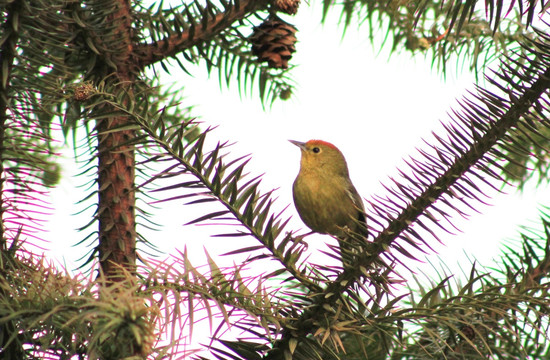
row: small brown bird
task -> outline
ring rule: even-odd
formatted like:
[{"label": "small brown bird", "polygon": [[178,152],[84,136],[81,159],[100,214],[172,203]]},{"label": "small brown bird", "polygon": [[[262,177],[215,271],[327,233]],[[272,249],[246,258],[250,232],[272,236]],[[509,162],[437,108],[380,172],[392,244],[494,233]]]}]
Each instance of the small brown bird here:
[{"label": "small brown bird", "polygon": [[295,205],[300,217],[307,226],[315,232],[337,236],[341,242],[353,234],[366,238],[367,234],[366,219],[364,206],[361,198],[350,179],[346,161],[341,151],[332,144],[321,140],[311,140],[305,143],[291,140],[289,141],[301,149],[300,171],[293,185],[293,196]]}]

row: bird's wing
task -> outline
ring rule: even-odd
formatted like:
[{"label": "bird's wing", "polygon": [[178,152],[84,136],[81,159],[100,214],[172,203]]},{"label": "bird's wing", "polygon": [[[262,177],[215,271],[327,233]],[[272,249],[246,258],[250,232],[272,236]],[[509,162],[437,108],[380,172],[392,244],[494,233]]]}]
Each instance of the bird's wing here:
[{"label": "bird's wing", "polygon": [[350,184],[350,187],[347,189],[348,195],[351,199],[354,205],[358,211],[358,215],[356,219],[358,222],[362,231],[361,231],[365,236],[368,234],[366,220],[366,214],[362,198],[361,197],[353,185],[354,184]]}]

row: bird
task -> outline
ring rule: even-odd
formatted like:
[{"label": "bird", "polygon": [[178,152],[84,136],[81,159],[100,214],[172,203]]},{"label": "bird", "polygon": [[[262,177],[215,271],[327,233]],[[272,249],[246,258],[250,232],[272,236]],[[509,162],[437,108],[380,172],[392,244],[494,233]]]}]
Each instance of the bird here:
[{"label": "bird", "polygon": [[295,207],[302,221],[314,232],[331,235],[338,238],[341,251],[350,240],[352,236],[354,238],[366,239],[368,235],[366,223],[366,215],[362,199],[350,179],[347,163],[343,154],[334,144],[321,140],[310,140],[305,143],[293,140],[288,140],[301,150],[300,170],[293,184],[292,190]]}]

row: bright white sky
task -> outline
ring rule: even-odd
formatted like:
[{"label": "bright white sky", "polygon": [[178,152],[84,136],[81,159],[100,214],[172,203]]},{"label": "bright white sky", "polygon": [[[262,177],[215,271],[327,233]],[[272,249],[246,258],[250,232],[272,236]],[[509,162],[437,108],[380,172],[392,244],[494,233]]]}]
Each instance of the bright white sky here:
[{"label": "bright white sky", "polygon": [[[447,113],[468,90],[473,90],[473,75],[469,73],[449,74],[446,80],[430,67],[431,58],[420,55],[412,59],[410,53],[395,54],[389,59],[387,49],[377,56],[380,41],[373,46],[369,42],[366,26],[357,31],[352,25],[343,40],[336,16],[331,17],[325,26],[318,25],[322,6],[308,6],[303,2],[298,15],[289,20],[299,28],[297,51],[290,63],[297,66],[291,73],[298,85],[292,100],[276,102],[271,110],[264,111],[256,94],[247,98],[239,98],[237,86],[220,89],[216,74],[209,80],[203,68],[192,69],[194,79],[174,67],[172,76],[163,76],[162,83],[182,87],[188,105],[196,105],[195,112],[207,126],[220,126],[209,136],[212,141],[235,141],[231,155],[235,158],[249,153],[253,155],[248,170],[252,175],[263,174],[263,190],[278,188],[276,210],[292,203],[291,186],[298,171],[300,152],[287,139],[303,141],[315,138],[333,142],[346,156],[354,184],[362,196],[368,199],[375,195],[387,195],[381,184],[387,182],[389,176],[397,176],[397,168],[405,168],[403,159],[415,154],[415,148],[423,146],[422,138],[432,141],[431,131],[442,133],[439,121],[448,122]],[[458,236],[443,235],[444,247],[433,243],[448,266],[468,272],[471,265],[465,254],[487,266],[502,250],[500,243],[503,239],[517,239],[518,225],[535,225],[538,203],[549,204],[550,196],[546,190],[527,189],[522,195],[507,187],[508,194],[493,194],[492,206],[475,205],[481,212],[466,220],[456,217],[456,224],[464,232]],[[187,248],[194,256],[195,265],[204,264],[203,246],[213,256],[238,248],[234,238],[224,239],[209,237],[224,230],[210,226],[182,226],[187,222],[201,215],[196,207],[186,207],[179,201],[161,204],[156,220],[166,225],[162,231],[149,234],[149,238],[166,253],[158,255],[162,259],[177,249]],[[81,181],[73,177],[78,171],[71,161],[72,152],[68,150],[64,161],[65,177],[53,193],[55,213],[50,224],[50,254],[74,270],[78,259],[86,253],[87,248],[72,246],[83,236],[72,229],[85,224],[90,219],[71,215],[81,208],[74,203],[82,197],[82,191],[74,189]],[[316,248],[326,249],[324,243],[333,239],[318,235],[307,237],[312,261],[324,261]],[[285,214],[293,218],[287,229],[306,229],[291,204]],[[439,267],[438,255],[428,256],[429,261]],[[215,259],[228,265],[235,259],[225,257]],[[425,271],[430,265],[417,263],[410,266],[422,266]]]}]

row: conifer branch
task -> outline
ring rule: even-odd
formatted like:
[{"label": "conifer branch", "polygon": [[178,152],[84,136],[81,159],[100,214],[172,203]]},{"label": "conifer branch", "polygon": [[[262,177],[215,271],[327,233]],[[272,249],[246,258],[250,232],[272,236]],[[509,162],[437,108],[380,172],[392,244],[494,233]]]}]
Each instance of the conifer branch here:
[{"label": "conifer branch", "polygon": [[[1,63],[0,84],[0,147],[1,151],[0,154],[4,154],[4,142],[8,116],[9,98],[9,83],[15,55],[18,33],[14,22],[15,18],[19,16],[19,9],[20,5],[17,1],[8,6],[7,11],[7,17],[6,21],[2,26],[2,34],[9,34],[0,47],[0,59]],[[4,160],[0,158],[0,220],[3,221],[3,217],[5,205],[4,204]],[[0,226],[0,252],[7,249],[4,231],[4,226]]]},{"label": "conifer branch", "polygon": [[228,28],[232,23],[243,19],[250,14],[258,10],[267,6],[267,1],[243,0],[236,3],[229,7],[223,12],[217,14],[210,19],[207,19],[212,15],[207,11],[203,14],[203,18],[199,23],[191,24],[187,30],[178,34],[175,33],[157,42],[148,44],[141,44],[135,47],[135,53],[138,58],[139,68],[144,68],[155,63],[176,55],[181,52],[203,42],[207,41]]}]

